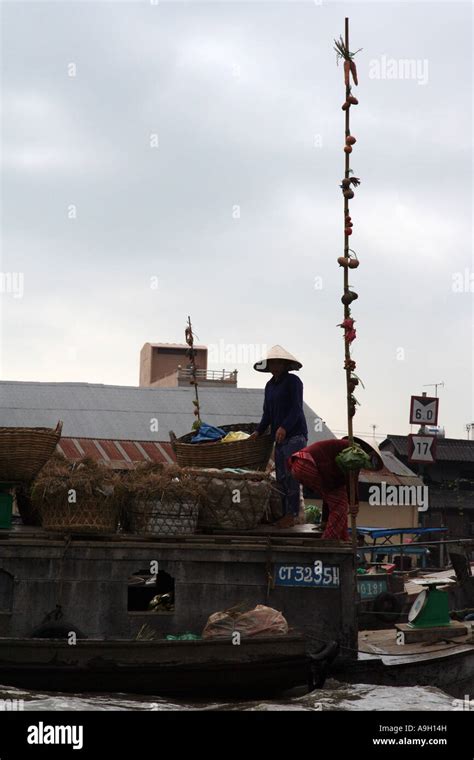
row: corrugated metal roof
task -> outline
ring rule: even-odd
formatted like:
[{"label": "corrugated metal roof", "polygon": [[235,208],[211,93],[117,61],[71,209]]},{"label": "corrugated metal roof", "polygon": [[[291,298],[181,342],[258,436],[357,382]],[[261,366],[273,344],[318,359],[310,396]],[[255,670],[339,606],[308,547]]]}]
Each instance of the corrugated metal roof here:
[{"label": "corrugated metal roof", "polygon": [[418,478],[414,472],[410,469],[392,453],[387,451],[387,452],[380,451],[380,454],[385,465],[392,473],[397,475],[401,478],[415,478],[421,482],[423,481]]},{"label": "corrugated metal roof", "polygon": [[[436,461],[470,462],[474,462],[474,441],[465,439],[438,438],[436,444]],[[380,444],[381,449],[385,445],[392,443],[397,453],[402,456],[408,457],[408,436],[388,435],[386,439]]]},{"label": "corrugated metal roof", "polygon": [[385,482],[388,485],[400,485],[409,486],[414,485],[416,486],[423,485],[423,480],[419,477],[401,462],[390,452],[379,451],[385,465],[380,471],[361,470],[359,478],[359,482],[373,484]]},{"label": "corrugated metal roof", "polygon": [[408,477],[404,477],[391,473],[389,469],[384,468],[382,470],[376,471],[361,470],[359,477],[359,482],[370,484],[380,484],[384,482],[388,485],[419,486],[423,486],[423,481],[415,475]]},{"label": "corrugated metal roof", "polygon": [[[165,463],[177,461],[170,442],[134,441],[74,438],[62,437],[57,449],[70,460],[80,460],[84,455],[115,469],[132,469],[137,463],[151,461]],[[384,481],[388,485],[422,485],[423,481],[406,468],[402,468],[411,476],[396,474],[390,471],[390,466],[394,456],[387,457],[389,466],[379,471],[362,470],[358,480],[363,483],[378,484]],[[385,462],[385,453],[383,457]]]},{"label": "corrugated metal roof", "polygon": [[[45,426],[54,427],[60,418],[63,422],[63,434],[65,438],[123,441],[145,441],[162,442],[169,441],[169,431],[173,430],[178,437],[190,431],[194,420],[192,400],[194,392],[193,388],[144,388],[82,383],[49,383],[10,381],[0,381],[0,426],[11,427]],[[248,422],[257,422],[261,419],[263,402],[263,389],[200,387],[199,392],[203,419],[210,424],[218,425]],[[335,436],[323,422],[322,431],[314,432],[314,422],[318,415],[305,403],[304,409],[309,431],[309,443]],[[158,431],[155,430],[154,419],[158,421]]]},{"label": "corrugated metal roof", "polygon": [[163,442],[159,443],[131,441],[115,441],[100,439],[86,439],[66,438],[62,437],[57,447],[58,451],[71,461],[80,460],[83,456],[87,456],[114,469],[132,469],[136,464],[150,461],[168,463],[175,461],[175,456],[170,443]]}]

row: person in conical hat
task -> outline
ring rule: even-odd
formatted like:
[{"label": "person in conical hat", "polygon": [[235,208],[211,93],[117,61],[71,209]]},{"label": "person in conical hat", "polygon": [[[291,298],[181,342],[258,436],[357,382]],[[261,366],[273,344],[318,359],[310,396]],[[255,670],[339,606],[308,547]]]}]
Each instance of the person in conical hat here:
[{"label": "person in conical hat", "polygon": [[[323,501],[323,522],[327,511],[327,524],[322,535],[322,539],[349,541],[349,537],[347,524],[349,507],[349,471],[345,471],[337,457],[349,448],[349,442],[347,437],[319,441],[304,448],[290,456],[288,466],[294,478],[311,490],[319,493]],[[354,444],[366,455],[365,462],[361,462],[361,467],[379,471],[385,466],[378,450],[362,439],[354,437]],[[352,470],[356,488],[355,510],[358,511],[357,485],[360,468]]]},{"label": "person in conical hat", "polygon": [[253,365],[256,371],[270,373],[272,376],[265,386],[263,413],[260,423],[252,437],[264,434],[269,427],[275,444],[275,466],[277,483],[282,497],[283,517],[276,523],[280,528],[287,528],[295,525],[300,503],[300,485],[286,465],[288,458],[295,452],[306,446],[308,433],[303,407],[303,384],[299,378],[290,372],[301,369],[302,365],[293,355],[277,344],[271,348],[264,359]]}]

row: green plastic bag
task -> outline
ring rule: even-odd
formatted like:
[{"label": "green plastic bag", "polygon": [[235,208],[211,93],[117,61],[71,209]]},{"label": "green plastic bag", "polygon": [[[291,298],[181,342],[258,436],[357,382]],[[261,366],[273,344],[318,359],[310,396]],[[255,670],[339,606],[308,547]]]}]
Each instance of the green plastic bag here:
[{"label": "green plastic bag", "polygon": [[200,640],[202,636],[194,634],[190,632],[186,632],[182,634],[172,635],[171,634],[166,636],[166,640],[172,640],[176,641],[187,640]]}]

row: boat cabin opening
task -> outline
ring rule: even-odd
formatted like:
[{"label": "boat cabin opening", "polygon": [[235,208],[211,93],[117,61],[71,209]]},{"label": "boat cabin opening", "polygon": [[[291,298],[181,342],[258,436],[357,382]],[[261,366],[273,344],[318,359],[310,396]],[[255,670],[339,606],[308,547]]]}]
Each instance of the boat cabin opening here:
[{"label": "boat cabin opening", "polygon": [[169,574],[162,570],[158,570],[154,573],[150,571],[150,567],[146,567],[132,574],[128,580],[128,611],[132,612],[137,611],[155,613],[169,613],[174,611],[175,587],[175,579]]}]

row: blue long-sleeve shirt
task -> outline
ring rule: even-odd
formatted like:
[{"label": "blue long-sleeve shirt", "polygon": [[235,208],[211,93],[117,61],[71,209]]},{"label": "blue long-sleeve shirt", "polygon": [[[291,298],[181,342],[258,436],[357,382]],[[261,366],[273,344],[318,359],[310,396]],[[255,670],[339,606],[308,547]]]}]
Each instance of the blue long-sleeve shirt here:
[{"label": "blue long-sleeve shirt", "polygon": [[256,429],[261,435],[270,426],[273,439],[277,429],[281,426],[286,430],[286,439],[296,435],[308,435],[307,426],[303,410],[303,382],[295,375],[287,372],[278,378],[272,377],[267,383],[265,387],[263,414],[261,421]]}]

